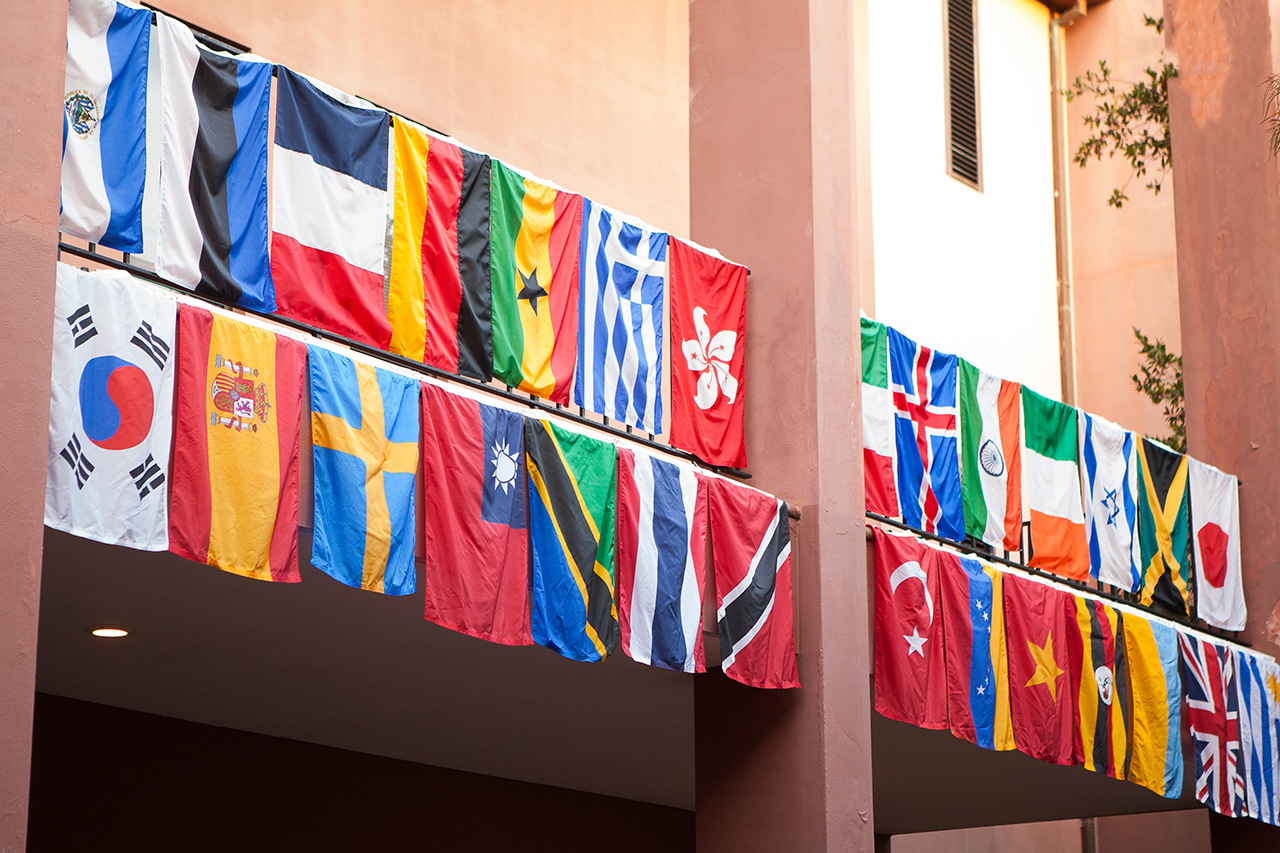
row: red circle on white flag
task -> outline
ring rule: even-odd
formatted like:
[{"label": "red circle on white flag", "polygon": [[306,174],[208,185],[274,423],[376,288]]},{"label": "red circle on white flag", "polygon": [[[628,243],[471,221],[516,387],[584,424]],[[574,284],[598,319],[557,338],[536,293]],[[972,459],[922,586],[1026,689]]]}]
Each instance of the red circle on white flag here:
[{"label": "red circle on white flag", "polygon": [[1229,538],[1226,532],[1216,523],[1208,522],[1198,531],[1197,536],[1202,564],[1201,569],[1207,583],[1217,589],[1221,589],[1226,579],[1227,567],[1227,547]]}]

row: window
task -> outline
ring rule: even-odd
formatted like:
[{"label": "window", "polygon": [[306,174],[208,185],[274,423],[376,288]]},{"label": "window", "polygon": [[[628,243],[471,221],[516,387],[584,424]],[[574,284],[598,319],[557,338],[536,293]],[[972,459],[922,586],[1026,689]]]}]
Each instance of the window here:
[{"label": "window", "polygon": [[976,0],[945,0],[945,14],[944,43],[946,78],[948,173],[981,191],[981,162],[976,29]]}]

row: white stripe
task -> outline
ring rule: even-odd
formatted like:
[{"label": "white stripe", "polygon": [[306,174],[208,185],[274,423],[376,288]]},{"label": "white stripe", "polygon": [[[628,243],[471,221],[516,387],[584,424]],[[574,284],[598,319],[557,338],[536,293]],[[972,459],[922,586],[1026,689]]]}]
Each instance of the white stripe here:
[{"label": "white stripe", "polygon": [[1002,379],[979,369],[979,378],[975,394],[981,418],[980,448],[991,440],[999,450],[1004,466],[1001,476],[992,476],[979,464],[977,473],[986,509],[986,528],[981,539],[994,547],[1002,547],[1004,540],[1004,526],[1008,494],[1008,454],[1002,443],[999,420],[999,396],[1002,385]]},{"label": "white stripe", "polygon": [[[734,646],[728,655],[722,658],[722,668],[726,668],[732,665],[738,652],[751,642],[767,622],[775,602],[777,590],[776,583],[777,574],[790,555],[790,541],[780,552],[775,566],[774,591],[759,619],[745,635]],[[773,533],[777,526],[777,514],[769,532],[762,544],[762,548],[772,541]],[[754,559],[749,577],[754,575],[756,561]],[[756,559],[760,556],[758,551]]]},{"label": "white stripe", "polygon": [[162,96],[162,128],[159,232],[157,241],[156,272],[162,277],[194,289],[202,279],[199,262],[203,246],[203,237],[190,196],[189,183],[199,120],[192,84],[199,59],[199,49],[190,30],[183,24],[157,12]]},{"label": "white stripe", "polygon": [[594,339],[596,315],[599,303],[598,285],[594,276],[586,269],[595,257],[600,245],[596,227],[599,221],[600,207],[584,198],[584,205],[590,205],[591,213],[582,226],[587,229],[587,250],[580,262],[586,275],[580,291],[583,302],[581,317],[581,344],[577,380],[582,390],[581,403],[589,410],[594,411],[595,367]]},{"label": "white stripe", "polygon": [[382,276],[384,272],[384,251],[386,192],[316,163],[309,155],[276,146],[274,150],[273,177],[273,230],[290,237],[305,246],[338,255],[352,265]]},{"label": "white stripe", "polygon": [[677,463],[680,473],[681,492],[688,528],[685,538],[690,547],[686,551],[685,567],[681,595],[680,613],[686,648],[684,672],[696,672],[696,647],[700,638],[702,601],[698,589],[698,574],[696,569],[691,532],[697,523],[695,516],[697,508],[697,477],[692,467],[684,464]]},{"label": "white stripe", "polygon": [[[62,207],[59,230],[97,243],[109,224],[111,213],[103,176],[101,152],[101,126],[83,138],[72,129],[67,132],[62,164]],[[115,0],[71,0],[68,19],[65,92],[82,91],[91,95],[97,104],[97,119],[101,120],[112,75],[106,36],[116,10]]]},{"label": "white stripe", "polygon": [[1028,508],[1044,514],[1065,519],[1072,523],[1083,525],[1084,521],[1081,500],[1081,485],[1078,465],[1074,462],[1057,461],[1041,455],[1031,448],[1026,446],[1023,469],[1028,483]]},{"label": "white stripe", "polygon": [[[1127,458],[1124,452],[1124,443],[1128,432],[1106,419],[1080,411],[1079,416],[1079,452],[1084,498],[1083,509],[1087,535],[1098,542],[1100,564],[1093,568],[1099,581],[1117,586],[1131,592],[1136,590],[1141,581],[1135,575],[1140,562],[1138,537],[1134,535],[1134,525],[1125,517],[1124,504],[1126,496],[1134,503],[1136,520],[1136,435]],[[1088,468],[1085,460],[1088,443],[1092,445],[1096,466],[1093,482],[1089,482]]]},{"label": "white stripe", "polygon": [[653,531],[654,487],[652,461],[646,454],[633,454],[634,462],[634,478],[639,497],[638,544],[630,614],[631,634],[630,656],[636,661],[647,664],[651,663],[653,619],[656,606],[658,553]]},{"label": "white stripe", "polygon": [[769,525],[752,558],[748,569],[743,578],[725,595],[717,612],[717,619],[723,619],[728,607],[749,588],[755,575],[757,567],[766,549],[771,543],[777,529],[779,514],[776,509]]}]

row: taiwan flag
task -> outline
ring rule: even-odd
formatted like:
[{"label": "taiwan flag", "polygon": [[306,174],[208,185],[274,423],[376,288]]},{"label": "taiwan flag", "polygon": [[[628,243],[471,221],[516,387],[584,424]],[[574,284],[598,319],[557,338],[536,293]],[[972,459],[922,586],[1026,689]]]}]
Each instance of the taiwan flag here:
[{"label": "taiwan flag", "polygon": [[909,536],[893,535],[875,527],[875,665],[875,708],[882,716],[930,729],[947,729],[947,690],[944,654],[943,616],[939,582],[940,552]]},{"label": "taiwan flag", "polygon": [[498,408],[424,382],[421,390],[425,536],[425,617],[431,622],[474,637],[506,645],[531,645],[528,581],[528,511],[524,462],[523,416],[517,412]]}]

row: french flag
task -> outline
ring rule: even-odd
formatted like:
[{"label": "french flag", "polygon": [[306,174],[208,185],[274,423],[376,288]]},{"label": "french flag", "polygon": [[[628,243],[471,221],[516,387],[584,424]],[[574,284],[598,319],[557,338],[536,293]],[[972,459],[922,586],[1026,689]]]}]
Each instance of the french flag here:
[{"label": "french flag", "polygon": [[701,622],[707,528],[707,486],[690,465],[680,465],[619,447],[618,458],[617,596],[622,648],[634,661],[682,672],[705,672]]},{"label": "french flag", "polygon": [[273,173],[273,223],[271,269],[280,314],[384,350],[390,346],[391,332],[384,301],[385,250],[388,221],[389,116],[385,111],[353,105],[350,98],[327,93],[305,77],[277,65],[277,102]]}]

